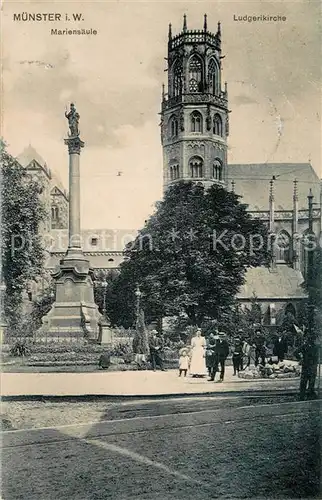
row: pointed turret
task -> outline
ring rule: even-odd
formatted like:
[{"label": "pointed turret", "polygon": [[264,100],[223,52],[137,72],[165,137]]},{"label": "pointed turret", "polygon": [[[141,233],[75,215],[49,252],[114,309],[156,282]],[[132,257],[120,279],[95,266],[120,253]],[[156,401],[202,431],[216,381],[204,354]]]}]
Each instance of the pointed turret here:
[{"label": "pointed turret", "polygon": [[183,30],[184,32],[187,31],[187,19],[186,14],[184,14],[183,19]]},{"label": "pointed turret", "polygon": [[207,14],[204,14],[204,31],[207,31]]}]

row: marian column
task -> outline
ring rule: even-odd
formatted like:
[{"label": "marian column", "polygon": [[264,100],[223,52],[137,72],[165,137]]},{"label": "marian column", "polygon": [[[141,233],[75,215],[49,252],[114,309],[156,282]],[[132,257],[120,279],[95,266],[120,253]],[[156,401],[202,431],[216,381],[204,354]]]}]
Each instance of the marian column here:
[{"label": "marian column", "polygon": [[89,262],[84,255],[81,242],[80,219],[80,153],[85,143],[79,138],[79,115],[74,104],[70,104],[70,111],[65,113],[69,126],[69,135],[64,141],[68,147],[69,159],[69,231],[68,248],[64,258],[60,262],[59,267],[53,275],[56,281],[56,299],[51,310],[43,319],[43,326],[38,334],[59,337],[85,339],[97,341],[99,337],[99,328],[100,316],[97,306],[94,301],[94,295],[93,284]]},{"label": "marian column", "polygon": [[68,146],[69,160],[69,226],[68,251],[65,258],[78,257],[82,255],[81,248],[80,221],[80,153],[85,144],[80,138],[78,126],[79,120],[79,115],[75,108],[73,102],[70,106],[70,111],[65,113],[65,115],[68,120],[70,132],[69,133],[69,137],[63,142]]}]

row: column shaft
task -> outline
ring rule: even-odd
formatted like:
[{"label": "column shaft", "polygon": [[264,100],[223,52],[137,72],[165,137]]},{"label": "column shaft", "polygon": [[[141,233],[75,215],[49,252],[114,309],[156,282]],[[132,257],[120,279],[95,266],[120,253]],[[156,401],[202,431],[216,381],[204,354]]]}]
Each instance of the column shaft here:
[{"label": "column shaft", "polygon": [[79,154],[75,153],[69,154],[69,248],[81,248],[80,227],[80,177]]}]

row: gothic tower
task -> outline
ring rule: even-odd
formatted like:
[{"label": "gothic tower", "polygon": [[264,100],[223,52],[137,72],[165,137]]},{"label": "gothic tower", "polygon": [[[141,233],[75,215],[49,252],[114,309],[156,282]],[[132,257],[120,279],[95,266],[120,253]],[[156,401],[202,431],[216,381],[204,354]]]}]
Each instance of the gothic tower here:
[{"label": "gothic tower", "polygon": [[163,85],[161,116],[161,139],[163,150],[164,172],[164,189],[174,182],[181,180],[189,180],[202,181],[207,188],[214,183],[227,184],[227,137],[229,132],[227,83],[222,91],[221,74],[222,67],[221,44],[221,28],[219,22],[216,34],[209,32],[207,26],[207,16],[204,15],[204,30],[188,30],[186,16],[184,16],[182,32],[173,37],[170,23],[168,39],[168,92],[166,93]]}]

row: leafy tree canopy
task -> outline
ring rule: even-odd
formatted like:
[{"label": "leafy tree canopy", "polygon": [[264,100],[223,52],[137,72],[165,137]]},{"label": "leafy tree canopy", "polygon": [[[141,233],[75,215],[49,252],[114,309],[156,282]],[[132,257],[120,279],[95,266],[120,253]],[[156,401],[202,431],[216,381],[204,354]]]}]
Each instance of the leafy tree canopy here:
[{"label": "leafy tree canopy", "polygon": [[1,156],[1,203],[2,275],[6,288],[4,310],[10,329],[17,331],[19,326],[23,296],[29,282],[38,278],[43,271],[44,253],[41,240],[40,227],[48,215],[41,199],[41,194],[43,187],[40,182],[28,179],[26,170],[11,156],[2,147]]},{"label": "leafy tree canopy", "polygon": [[133,321],[135,283],[139,283],[142,293],[142,303],[148,320],[163,316],[179,316],[183,314],[188,316],[191,324],[199,325],[207,318],[217,318],[222,309],[231,305],[239,288],[244,282],[245,271],[249,267],[267,264],[269,259],[267,227],[259,220],[254,219],[246,211],[246,205],[240,203],[236,194],[216,185],[206,190],[203,185],[190,182],[182,182],[168,188],[163,201],[158,203],[154,215],[150,217],[134,242],[128,245],[126,251],[126,260],[122,263],[119,275],[113,284],[113,304],[109,312],[112,323],[121,324]]}]

